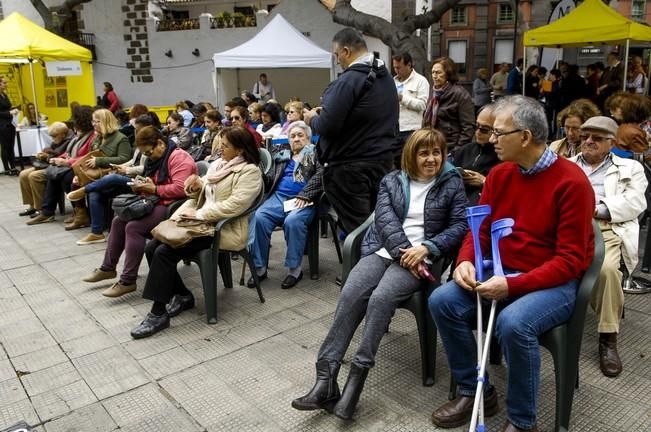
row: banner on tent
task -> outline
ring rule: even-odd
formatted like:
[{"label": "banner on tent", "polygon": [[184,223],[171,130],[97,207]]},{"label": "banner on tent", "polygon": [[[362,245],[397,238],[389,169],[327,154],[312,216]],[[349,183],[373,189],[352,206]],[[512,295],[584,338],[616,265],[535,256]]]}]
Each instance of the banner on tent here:
[{"label": "banner on tent", "polygon": [[46,62],[47,75],[51,77],[60,76],[77,76],[82,75],[81,66],[80,61],[54,61],[52,62]]}]

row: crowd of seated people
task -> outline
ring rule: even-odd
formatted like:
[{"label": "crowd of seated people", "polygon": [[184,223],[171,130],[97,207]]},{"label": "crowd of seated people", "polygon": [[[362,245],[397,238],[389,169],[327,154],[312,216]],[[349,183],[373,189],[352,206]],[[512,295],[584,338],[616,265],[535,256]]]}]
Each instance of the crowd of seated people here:
[{"label": "crowd of seated people", "polygon": [[[567,136],[546,147],[548,127],[544,105],[526,98],[512,96],[478,110],[471,135],[472,106],[464,89],[456,83],[455,63],[443,57],[435,62],[432,72],[435,84],[421,129],[414,131],[405,144],[398,169],[384,176],[380,185],[373,221],[364,238],[361,258],[344,283],[329,333],[321,345],[316,364],[316,381],[311,391],[291,403],[298,410],[325,409],[344,419],[352,418],[369,370],[374,366],[377,350],[397,305],[419,289],[431,262],[441,257],[454,258],[462,248],[452,282],[430,299],[430,311],[445,334],[443,340],[447,350],[462,319],[434,302],[452,299],[459,305],[474,297],[475,275],[467,263],[471,252],[464,208],[486,202],[501,209],[499,195],[509,180],[526,192],[530,181],[540,183],[542,197],[554,189],[552,172],[560,168],[590,193],[575,205],[592,207],[580,215],[582,235],[589,236],[586,216],[595,217],[607,241],[607,258],[599,287],[593,294],[592,307],[599,316],[599,360],[604,376],[618,376],[623,366],[616,349],[623,299],[619,259],[631,272],[637,261],[637,218],[643,209],[646,182],[641,165],[650,151],[645,127],[651,112],[646,97],[631,93],[615,94],[603,103],[616,121],[601,118],[599,108],[588,99],[573,100],[557,115],[558,125]],[[178,102],[162,128],[157,116],[139,103],[126,112],[79,106],[74,109],[71,130],[58,121],[48,128],[53,145],[37,156],[50,166],[22,171],[19,180],[29,226],[55,221],[55,209],[63,193],[73,203],[74,216],[67,221],[66,230],[90,227],[90,233],[76,242],[80,245],[108,242],[102,263],[82,280],[92,283],[118,279],[101,294],[116,298],[136,291],[139,267],[145,255],[150,266],[142,296],[153,302],[149,313],[130,333],[136,339],[148,337],[168,327],[172,318],[195,305],[194,297],[176,270],[177,263],[212,245],[212,236],[200,236],[176,248],[149,234],[164,220],[215,223],[225,218],[233,218],[221,231],[221,247],[239,251],[249,243],[258,280],[266,285],[270,250],[275,227],[282,226],[286,248],[282,289],[294,288],[302,278],[302,265],[308,227],[318,211],[315,206],[323,191],[323,178],[316,145],[311,144],[312,129],[302,120],[306,104],[294,100],[283,107],[274,100],[261,104],[249,92],[224,104],[223,115],[209,103]],[[512,305],[523,298],[549,288],[575,284],[591,254],[585,251],[566,281],[529,276],[542,261],[518,260],[517,247],[510,249],[512,267],[536,283],[535,289],[492,279],[481,290]],[[462,349],[447,355],[461,391],[457,400],[434,411],[433,422],[442,427],[459,426],[467,420],[471,394],[468,362],[456,364]],[[127,193],[159,197],[151,212],[139,219],[106,218],[111,198]],[[535,396],[529,390],[526,416],[517,412],[520,406],[507,401],[508,422],[519,430],[536,430]],[[362,319],[366,321],[344,390],[340,393],[336,378],[344,355]],[[271,147],[272,165],[265,174],[260,170],[260,149],[268,139],[287,138],[288,147]],[[449,126],[446,115],[450,115],[453,98],[464,102],[463,122]],[[86,181],[72,168],[81,162],[86,169],[104,169],[100,177]],[[487,415],[497,411],[495,389],[487,385]],[[499,333],[509,357],[517,351],[515,338]],[[264,202],[250,215],[242,216],[264,188]],[[199,160],[211,163],[203,178],[196,174]],[[542,247],[537,258],[555,259],[554,251]],[[167,207],[175,201],[185,201],[170,217]],[[539,92],[532,78],[527,90],[534,95]],[[523,380],[521,371],[509,375],[509,380]],[[117,266],[122,257],[124,266],[118,276]],[[565,229],[561,222],[548,229]],[[472,339],[464,330],[464,344]],[[246,284],[255,287],[253,275]],[[568,317],[565,309],[558,320]],[[508,391],[519,391],[515,383]]]}]

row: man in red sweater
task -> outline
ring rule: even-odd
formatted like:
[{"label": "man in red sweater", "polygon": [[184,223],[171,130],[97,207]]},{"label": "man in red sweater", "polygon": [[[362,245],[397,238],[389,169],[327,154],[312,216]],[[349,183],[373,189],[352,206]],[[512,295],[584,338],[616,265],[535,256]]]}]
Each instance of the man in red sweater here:
[{"label": "man in red sweater", "polygon": [[[493,221],[507,217],[515,220],[512,234],[500,241],[501,258],[507,277],[490,276],[484,281],[475,281],[473,238],[469,232],[460,250],[453,281],[435,290],[429,300],[429,307],[442,339],[452,373],[459,387],[458,397],[432,412],[432,420],[435,425],[446,428],[459,427],[470,420],[477,380],[476,344],[473,331],[476,326],[476,291],[483,297],[486,308],[494,298],[499,303],[495,331],[508,365],[507,420],[504,431],[537,431],[536,420],[540,362],[538,336],[555,326],[568,320],[573,312],[579,280],[590,264],[594,251],[594,240],[591,222],[595,204],[592,188],[584,173],[574,164],[557,156],[546,147],[547,123],[543,107],[537,101],[521,96],[511,96],[498,100],[491,141],[502,163],[494,168],[487,177],[479,203],[490,205],[493,213],[483,222],[480,235],[482,252],[490,251],[490,226]],[[486,377],[484,389],[485,416],[497,414],[497,393]]]}]

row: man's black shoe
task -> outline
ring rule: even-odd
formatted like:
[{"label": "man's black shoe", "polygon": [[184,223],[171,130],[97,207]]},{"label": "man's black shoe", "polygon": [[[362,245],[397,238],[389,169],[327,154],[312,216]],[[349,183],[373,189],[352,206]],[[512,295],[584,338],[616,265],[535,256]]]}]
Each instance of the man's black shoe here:
[{"label": "man's black shoe", "polygon": [[30,216],[38,212],[37,211],[35,208],[29,208],[19,213],[19,216]]},{"label": "man's black shoe", "polygon": [[166,313],[160,316],[154,314],[149,312],[143,321],[131,331],[131,336],[135,339],[139,339],[148,337],[160,331],[169,327],[170,323],[170,316]]},{"label": "man's black shoe", "polygon": [[281,284],[281,288],[284,289],[289,289],[293,287],[301,280],[303,276],[303,272],[301,271],[298,277],[296,277],[292,275],[287,275],[286,277]]},{"label": "man's black shoe", "polygon": [[193,308],[195,304],[194,296],[191,294],[184,296],[178,295],[174,295],[171,301],[166,306],[166,310],[170,318],[177,316],[182,312],[189,309]]},{"label": "man's black shoe", "polygon": [[[248,280],[247,283],[247,287],[250,288],[254,288],[256,287],[254,279],[252,275]],[[259,276],[258,277],[259,282],[261,282],[266,279],[267,279],[267,273],[265,270],[265,273]]]}]

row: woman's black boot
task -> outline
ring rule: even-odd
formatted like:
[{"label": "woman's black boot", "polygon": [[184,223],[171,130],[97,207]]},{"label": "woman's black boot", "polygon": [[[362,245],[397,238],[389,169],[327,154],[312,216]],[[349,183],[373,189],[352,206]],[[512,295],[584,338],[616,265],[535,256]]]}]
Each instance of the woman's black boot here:
[{"label": "woman's black boot", "polygon": [[337,381],[339,369],[339,364],[331,363],[326,360],[319,360],[316,364],[316,381],[309,393],[292,401],[292,407],[298,410],[311,410],[324,409],[331,413],[334,406],[340,398],[340,392]]},{"label": "woman's black boot", "polygon": [[370,368],[359,367],[353,363],[350,370],[349,375],[342,394],[334,409],[334,414],[338,417],[345,420],[351,420],[353,416],[367,377]]}]

